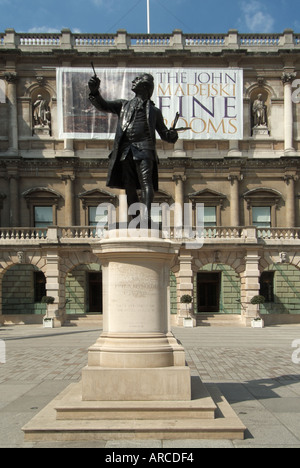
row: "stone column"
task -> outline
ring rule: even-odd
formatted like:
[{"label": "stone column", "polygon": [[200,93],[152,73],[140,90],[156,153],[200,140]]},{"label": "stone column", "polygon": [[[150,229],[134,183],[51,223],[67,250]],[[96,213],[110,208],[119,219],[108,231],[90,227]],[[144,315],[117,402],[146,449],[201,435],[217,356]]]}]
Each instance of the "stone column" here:
[{"label": "stone column", "polygon": [[17,74],[8,72],[4,76],[7,83],[7,93],[8,105],[9,123],[8,127],[9,135],[9,147],[8,151],[10,155],[15,156],[18,152],[18,132],[17,109],[17,89],[16,91]]},{"label": "stone column", "polygon": [[287,187],[286,206],[286,227],[290,228],[295,227],[295,176],[290,175],[286,175],[284,178]]},{"label": "stone column", "polygon": [[173,175],[172,179],[175,183],[175,201],[176,207],[174,217],[174,226],[180,228],[182,228],[183,224],[184,202],[184,183],[186,179],[185,175],[176,174],[174,175]]},{"label": "stone column", "polygon": [[230,184],[230,196],[231,218],[231,226],[233,227],[237,227],[240,225],[239,212],[239,179],[237,175],[229,175],[228,180],[229,178]]},{"label": "stone column", "polygon": [[258,317],[259,306],[251,304],[251,300],[254,296],[259,295],[260,289],[260,273],[259,266],[260,256],[258,255],[258,251],[254,250],[252,251],[248,251],[245,260],[245,270],[242,275],[242,302],[243,306],[242,311],[242,319],[246,325],[250,325],[252,319]]},{"label": "stone column", "polygon": [[284,148],[286,153],[293,152],[295,151],[293,145],[293,112],[292,91],[293,93],[292,86],[292,82],[296,77],[296,73],[284,72],[282,76],[282,79],[284,87],[284,140],[285,140],[284,144]]},{"label": "stone column", "polygon": [[74,195],[74,184],[75,176],[73,175],[62,175],[61,177],[62,179],[65,183],[65,225],[68,226],[75,226],[75,216]]}]

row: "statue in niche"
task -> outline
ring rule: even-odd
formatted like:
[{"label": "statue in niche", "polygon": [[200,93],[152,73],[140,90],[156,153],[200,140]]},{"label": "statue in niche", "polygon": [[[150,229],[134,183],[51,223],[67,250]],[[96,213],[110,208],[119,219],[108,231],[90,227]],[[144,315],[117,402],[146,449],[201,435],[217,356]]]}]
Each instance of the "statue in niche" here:
[{"label": "statue in niche", "polygon": [[34,133],[39,134],[39,130],[42,130],[42,133],[49,133],[51,136],[51,113],[48,101],[44,99],[42,95],[39,94],[36,101],[34,102],[32,107],[33,115],[33,129]]},{"label": "statue in niche", "polygon": [[254,125],[256,127],[263,126],[267,126],[267,107],[264,102],[263,99],[262,94],[259,94],[253,104],[252,111],[253,111]]},{"label": "statue in niche", "polygon": [[258,94],[257,98],[254,101],[252,106],[253,128],[253,135],[267,135],[269,134],[267,122],[267,107],[264,101],[263,96],[262,94]]}]

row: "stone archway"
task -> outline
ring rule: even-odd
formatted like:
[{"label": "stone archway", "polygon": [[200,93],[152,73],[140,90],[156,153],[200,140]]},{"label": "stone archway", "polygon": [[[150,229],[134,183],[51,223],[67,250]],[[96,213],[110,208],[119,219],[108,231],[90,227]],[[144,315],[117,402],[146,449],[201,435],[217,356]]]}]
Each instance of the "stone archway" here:
[{"label": "stone archway", "polygon": [[44,273],[37,267],[31,264],[14,264],[7,268],[2,276],[1,287],[2,309],[2,316],[25,316],[32,315],[43,316],[46,312],[46,304],[42,303],[42,299],[46,294],[46,278]]},{"label": "stone archway", "polygon": [[[274,262],[270,264],[261,272],[260,283],[261,288],[260,291],[263,296],[264,292],[263,288],[266,288],[266,303],[260,305],[260,312],[264,315],[270,315],[283,316],[295,316],[299,317],[299,323],[300,321],[300,270],[297,266],[287,263]],[[268,284],[271,291],[267,291]],[[291,319],[293,317],[286,317]]]}]

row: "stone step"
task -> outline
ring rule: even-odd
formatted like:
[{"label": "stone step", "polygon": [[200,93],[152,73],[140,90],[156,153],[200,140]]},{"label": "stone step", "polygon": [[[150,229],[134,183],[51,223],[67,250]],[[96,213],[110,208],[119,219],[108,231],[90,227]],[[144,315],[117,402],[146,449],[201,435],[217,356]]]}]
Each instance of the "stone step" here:
[{"label": "stone step", "polygon": [[[149,419],[138,419],[142,414],[135,413],[136,407],[132,407],[133,417],[128,420],[128,414],[122,414],[120,404],[117,419],[108,416],[107,410],[103,414],[104,420],[98,412],[95,420],[93,415],[89,414],[87,410],[89,405],[95,406],[95,403],[87,403],[83,417],[88,419],[72,419],[72,412],[83,410],[80,398],[80,384],[75,384],[76,401],[74,398],[74,383],[60,394],[29,422],[23,428],[25,441],[42,441],[61,440],[73,441],[96,440],[116,440],[133,438],[138,439],[214,439],[243,440],[246,428],[216,386],[207,385],[210,398],[216,407],[215,418],[207,418],[207,414],[190,417],[190,409],[181,406],[187,404],[177,401],[177,412],[166,417],[163,413],[168,414],[170,407],[160,408],[161,413]],[[68,403],[71,414],[69,415],[70,419],[57,419],[57,410],[64,401]],[[148,415],[152,408],[144,402]],[[72,399],[75,404],[75,409],[72,405]],[[198,405],[202,405],[201,397]],[[161,406],[163,402],[156,404]],[[113,403],[109,403],[112,409]],[[177,413],[181,408],[181,414]]]},{"label": "stone step", "polygon": [[81,315],[71,314],[67,316],[67,320],[64,324],[64,326],[74,326],[83,327],[96,326],[100,328],[102,328],[103,324],[103,315],[101,314],[87,314]]},{"label": "stone step", "polygon": [[221,314],[217,313],[213,314],[214,313],[204,314],[206,313],[202,314],[198,314],[196,320],[197,326],[225,326],[223,327],[229,326],[242,327],[241,315],[231,314]]}]

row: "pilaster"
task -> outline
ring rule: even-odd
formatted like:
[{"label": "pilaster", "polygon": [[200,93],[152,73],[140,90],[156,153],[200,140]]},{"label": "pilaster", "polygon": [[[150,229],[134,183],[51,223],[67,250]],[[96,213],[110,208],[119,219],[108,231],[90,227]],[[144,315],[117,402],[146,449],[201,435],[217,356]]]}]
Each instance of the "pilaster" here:
[{"label": "pilaster", "polygon": [[46,258],[46,286],[47,296],[54,297],[54,303],[47,306],[47,317],[54,318],[54,323],[55,327],[60,327],[63,321],[65,300],[64,282],[62,277],[61,268],[61,259],[59,253],[59,249],[55,247],[47,251]]},{"label": "pilaster", "polygon": [[[190,317],[190,313],[193,313],[193,304],[189,310],[187,304],[183,304],[180,300],[183,295],[189,295],[194,297],[194,281],[193,256],[189,253],[182,252],[178,258],[179,264],[179,270],[177,274],[177,291],[178,299],[177,297],[178,304],[177,311],[178,309],[177,321],[177,325],[182,326],[184,318]],[[194,318],[194,325],[196,324],[196,320]]]},{"label": "pilaster", "polygon": [[286,183],[287,190],[286,201],[286,205],[285,209],[286,213],[286,226],[290,228],[295,227],[296,224],[295,219],[295,180],[297,180],[297,176],[288,174],[284,176],[284,179]]},{"label": "pilaster", "polygon": [[19,177],[18,170],[17,166],[13,165],[7,167],[7,178],[9,182],[9,221],[10,227],[17,227],[20,225],[19,214]]},{"label": "pilaster", "polygon": [[258,305],[251,304],[251,300],[254,296],[259,295],[260,289],[260,271],[259,266],[260,258],[258,251],[254,250],[252,251],[248,251],[245,260],[245,270],[241,277],[242,281],[241,288],[242,302],[244,306],[242,309],[242,319],[245,325],[249,325],[252,319],[258,316],[259,309]]},{"label": "pilaster", "polygon": [[294,154],[295,152],[293,141],[293,114],[292,87],[292,83],[296,77],[296,73],[291,71],[285,70],[282,76],[282,80],[284,87],[284,136],[285,140],[284,144],[285,154],[287,155],[290,153]]},{"label": "pilaster", "polygon": [[9,147],[8,152],[10,156],[16,156],[18,153],[18,133],[17,100],[17,92],[16,85],[18,77],[16,72],[12,71],[13,72],[7,72],[3,75],[7,83],[7,95],[9,115],[9,123],[8,127],[9,131]]},{"label": "pilaster", "polygon": [[61,178],[65,183],[65,225],[68,226],[73,226],[76,224],[75,221],[75,216],[74,193],[74,187],[75,175],[73,174],[63,174],[62,173]]},{"label": "pilaster", "polygon": [[240,177],[241,176],[232,174],[228,176],[228,180],[230,181],[230,199],[231,219],[231,226],[237,227],[240,225],[239,208],[239,183]]}]

